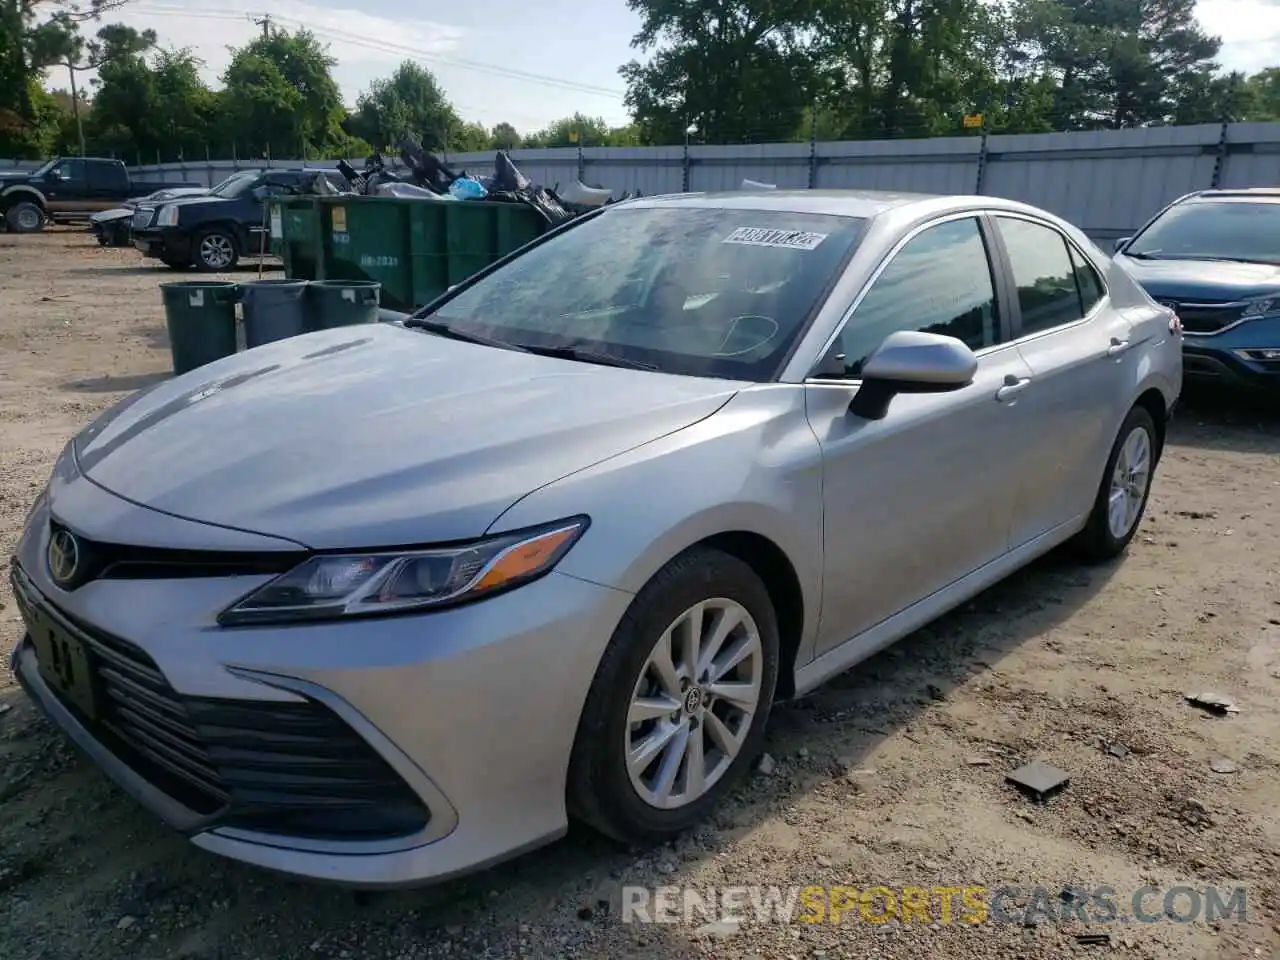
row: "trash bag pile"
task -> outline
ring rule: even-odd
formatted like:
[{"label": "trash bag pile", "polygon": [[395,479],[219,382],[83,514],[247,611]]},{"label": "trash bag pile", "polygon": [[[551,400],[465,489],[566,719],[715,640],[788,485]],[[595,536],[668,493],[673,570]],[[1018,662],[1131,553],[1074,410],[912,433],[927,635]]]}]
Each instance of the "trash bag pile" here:
[{"label": "trash bag pile", "polygon": [[405,168],[402,172],[390,169],[381,154],[375,153],[367,159],[363,170],[358,170],[345,160],[337,163],[337,171],[347,183],[350,193],[367,196],[385,196],[440,201],[483,200],[520,203],[533,207],[552,227],[599,207],[638,195],[630,192],[616,199],[608,188],[593,188],[576,181],[562,191],[535,184],[519,170],[506,151],[497,152],[492,174],[476,175],[453,169],[411,137],[399,146],[399,156]]}]

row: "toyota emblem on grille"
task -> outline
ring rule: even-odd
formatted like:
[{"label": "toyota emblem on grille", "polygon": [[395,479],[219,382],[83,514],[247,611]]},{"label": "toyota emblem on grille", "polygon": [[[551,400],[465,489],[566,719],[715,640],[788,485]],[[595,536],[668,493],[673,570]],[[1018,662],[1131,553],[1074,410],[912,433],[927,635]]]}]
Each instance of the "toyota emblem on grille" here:
[{"label": "toyota emblem on grille", "polygon": [[81,559],[79,542],[73,534],[63,528],[53,532],[48,545],[47,556],[49,572],[55,583],[62,587],[72,584],[80,571]]}]

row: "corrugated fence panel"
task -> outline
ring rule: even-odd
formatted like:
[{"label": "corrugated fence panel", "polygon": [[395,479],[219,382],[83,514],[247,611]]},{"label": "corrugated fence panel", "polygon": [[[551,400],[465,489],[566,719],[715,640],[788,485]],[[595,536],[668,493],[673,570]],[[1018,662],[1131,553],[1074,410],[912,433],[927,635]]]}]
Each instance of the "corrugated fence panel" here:
[{"label": "corrugated fence panel", "polygon": [[1171,200],[1194,189],[1207,188],[1211,183],[1221,125],[1022,135],[989,137],[983,193],[1022,201],[1053,211],[1098,236],[1120,235],[1138,225]]},{"label": "corrugated fence panel", "polygon": [[754,145],[701,145],[689,147],[690,170],[689,189],[693,191],[732,191],[740,189],[743,179],[774,185],[780,188],[807,188],[810,150],[808,143],[779,143]]},{"label": "corrugated fence panel", "polygon": [[1280,186],[1280,124],[1266,123],[1242,123],[1229,125],[1227,141],[1227,154],[1222,173],[1220,185],[1226,187]]},{"label": "corrugated fence panel", "polygon": [[931,140],[896,140],[817,143],[816,187],[845,190],[853,188],[926,193],[970,194],[975,192],[980,138],[942,138]]},{"label": "corrugated fence panel", "polygon": [[[858,188],[930,193],[984,194],[1021,200],[1065,216],[1101,241],[1130,232],[1179,195],[1213,186],[1216,170],[1220,187],[1280,186],[1280,123],[1247,123],[1224,126],[1214,125],[987,137],[985,156],[981,136],[912,140],[689,146],[639,147],[598,147],[511,151],[513,161],[528,178],[545,186],[567,185],[580,176],[588,185],[608,187],[618,195],[631,190],[650,195],[681,191],[687,174],[691,191],[736,190],[745,178],[784,187]],[[236,170],[267,167],[332,169],[332,160],[254,162],[243,160],[138,166],[130,169],[137,178],[162,182],[215,184]],[[493,171],[493,151],[447,155],[448,165],[485,176]],[[36,163],[0,160],[0,169],[30,169]],[[397,158],[387,157],[392,168],[402,168]],[[360,170],[365,158],[349,161]]]},{"label": "corrugated fence panel", "polygon": [[588,185],[610,188],[616,196],[635,191],[647,196],[680,192],[683,188],[684,148],[679,145],[647,148],[627,147],[597,147],[584,149],[585,170],[583,179]]}]

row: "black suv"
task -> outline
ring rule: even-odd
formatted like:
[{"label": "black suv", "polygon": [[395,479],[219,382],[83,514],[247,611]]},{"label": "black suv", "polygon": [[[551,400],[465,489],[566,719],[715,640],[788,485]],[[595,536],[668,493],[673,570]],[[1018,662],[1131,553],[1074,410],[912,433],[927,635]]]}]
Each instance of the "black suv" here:
[{"label": "black suv", "polygon": [[297,170],[269,170],[265,171],[245,171],[224,181],[207,195],[174,199],[163,203],[141,203],[135,210],[131,225],[134,246],[146,256],[158,259],[173,269],[196,268],[203,271],[220,272],[234,268],[242,256],[259,256],[263,248],[267,226],[264,222],[265,200],[270,197],[300,193],[315,176],[315,171]]}]

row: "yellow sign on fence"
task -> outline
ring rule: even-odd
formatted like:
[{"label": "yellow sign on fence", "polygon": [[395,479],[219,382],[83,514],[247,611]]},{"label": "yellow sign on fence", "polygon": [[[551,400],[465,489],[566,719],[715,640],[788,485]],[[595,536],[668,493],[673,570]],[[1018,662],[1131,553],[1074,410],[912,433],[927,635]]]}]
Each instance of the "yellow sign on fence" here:
[{"label": "yellow sign on fence", "polygon": [[974,114],[963,116],[963,126],[966,128],[980,128],[983,124],[983,114]]}]

